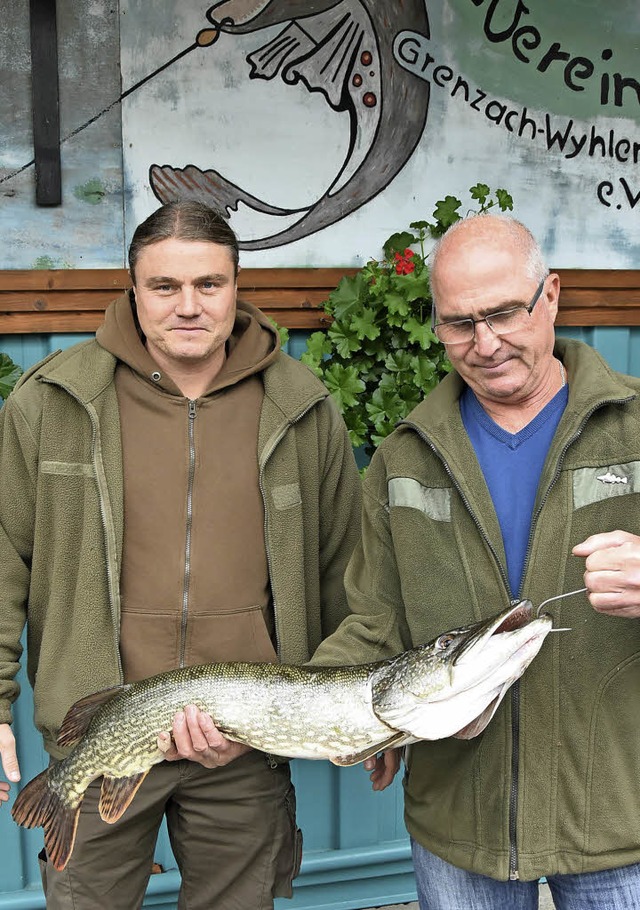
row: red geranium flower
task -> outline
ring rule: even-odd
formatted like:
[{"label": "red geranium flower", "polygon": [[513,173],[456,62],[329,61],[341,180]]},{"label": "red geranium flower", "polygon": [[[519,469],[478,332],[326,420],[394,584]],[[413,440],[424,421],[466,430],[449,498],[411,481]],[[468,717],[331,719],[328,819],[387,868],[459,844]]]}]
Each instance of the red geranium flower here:
[{"label": "red geranium flower", "polygon": [[415,269],[415,264],[412,260],[414,256],[414,251],[407,247],[403,253],[396,252],[394,255],[395,261],[395,267],[396,273],[400,275],[412,273]]}]

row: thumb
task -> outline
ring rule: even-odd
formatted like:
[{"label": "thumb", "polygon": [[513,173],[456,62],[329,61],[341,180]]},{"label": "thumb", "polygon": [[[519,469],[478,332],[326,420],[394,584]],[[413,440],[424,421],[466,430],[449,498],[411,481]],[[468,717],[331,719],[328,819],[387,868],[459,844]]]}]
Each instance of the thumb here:
[{"label": "thumb", "polygon": [[2,766],[7,779],[13,782],[19,781],[21,776],[16,751],[15,739],[8,724],[2,724],[0,727],[0,754],[2,758]]}]

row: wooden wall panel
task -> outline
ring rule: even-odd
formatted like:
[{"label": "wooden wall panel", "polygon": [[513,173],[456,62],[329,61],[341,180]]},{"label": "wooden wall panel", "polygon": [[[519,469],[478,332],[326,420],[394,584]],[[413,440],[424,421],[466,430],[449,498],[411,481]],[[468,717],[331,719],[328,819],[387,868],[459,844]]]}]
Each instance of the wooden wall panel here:
[{"label": "wooden wall panel", "polygon": [[[67,270],[0,270],[0,334],[65,333],[93,332],[101,322],[103,312],[110,301],[130,285],[126,269],[71,269]],[[323,311],[323,303],[344,274],[355,274],[355,268],[276,268],[254,269],[242,269],[239,278],[240,297],[256,305],[280,324],[289,328],[311,330],[326,327],[330,320]],[[640,270],[566,270],[559,270],[562,287],[558,325],[577,326],[640,326]]]}]

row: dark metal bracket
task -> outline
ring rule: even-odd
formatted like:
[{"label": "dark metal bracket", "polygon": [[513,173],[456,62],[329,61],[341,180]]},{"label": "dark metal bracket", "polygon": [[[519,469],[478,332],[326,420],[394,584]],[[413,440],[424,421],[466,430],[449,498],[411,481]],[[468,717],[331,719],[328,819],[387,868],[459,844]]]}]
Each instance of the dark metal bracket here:
[{"label": "dark metal bracket", "polygon": [[30,28],[32,75],[32,102],[36,195],[36,204],[42,206],[52,206],[61,204],[61,170],[57,35],[56,12],[56,0],[30,0]]}]

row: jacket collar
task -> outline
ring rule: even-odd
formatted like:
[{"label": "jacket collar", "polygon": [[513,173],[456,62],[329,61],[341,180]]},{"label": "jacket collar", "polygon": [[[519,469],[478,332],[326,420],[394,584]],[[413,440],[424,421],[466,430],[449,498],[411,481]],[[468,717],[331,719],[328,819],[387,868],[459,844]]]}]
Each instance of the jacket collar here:
[{"label": "jacket collar", "polygon": [[[605,404],[626,401],[636,396],[639,387],[632,378],[613,371],[602,357],[590,346],[578,340],[557,338],[553,352],[563,363],[567,372],[569,387],[569,399],[565,415],[571,424]],[[466,384],[456,372],[452,372],[401,422],[414,426],[428,436],[435,435],[445,439],[462,428],[458,402]]]}]

